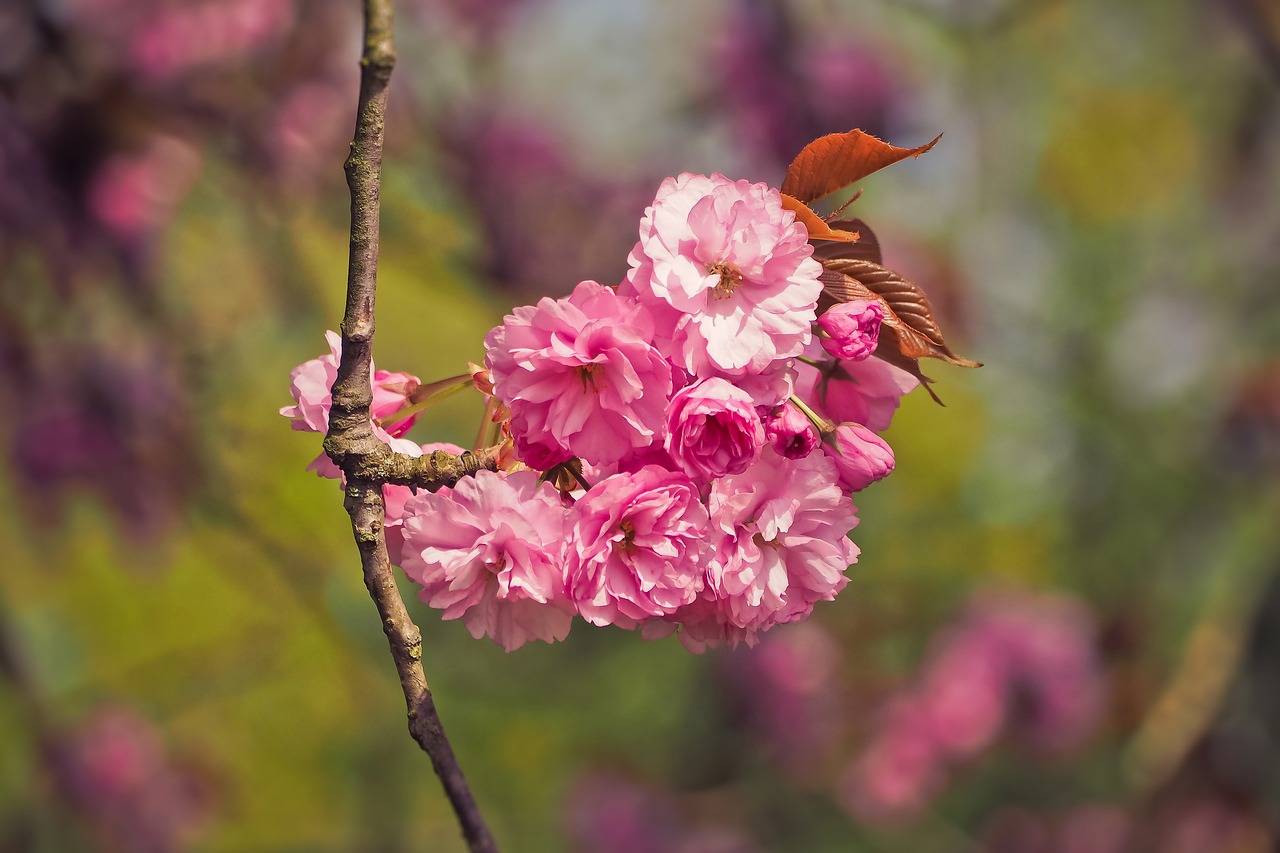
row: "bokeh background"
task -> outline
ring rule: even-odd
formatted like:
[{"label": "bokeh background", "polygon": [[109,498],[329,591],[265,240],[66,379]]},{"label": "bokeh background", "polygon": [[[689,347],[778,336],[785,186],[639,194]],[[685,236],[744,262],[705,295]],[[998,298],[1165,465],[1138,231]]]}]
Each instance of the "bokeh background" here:
[{"label": "bokeh background", "polygon": [[[927,288],[955,350],[987,363],[979,372],[926,364],[946,408],[917,392],[906,399],[889,433],[899,469],[860,496],[859,561],[848,589],[807,623],[778,628],[755,650],[688,655],[677,644],[578,624],[565,643],[504,652],[407,598],[425,637],[425,667],[456,749],[503,848],[516,851],[989,851],[993,853],[1247,852],[1277,850],[1280,772],[1280,7],[1272,0],[697,0],[401,0],[384,177],[377,365],[435,380],[482,358],[481,336],[510,308],[591,278],[618,281],[643,208],[663,176],[690,169],[778,183],[789,158],[817,134],[859,127],[906,146],[946,133],[934,151],[869,178],[854,210],[876,229],[888,263]],[[345,278],[347,197],[340,168],[353,123],[360,32],[356,0],[6,0],[0,21],[0,850],[462,850],[431,766],[406,734],[401,696],[334,483],[304,472],[319,443],[281,419],[291,367],[326,351],[322,331],[339,323]],[[420,420],[415,438],[471,444],[479,402],[456,396]]]}]

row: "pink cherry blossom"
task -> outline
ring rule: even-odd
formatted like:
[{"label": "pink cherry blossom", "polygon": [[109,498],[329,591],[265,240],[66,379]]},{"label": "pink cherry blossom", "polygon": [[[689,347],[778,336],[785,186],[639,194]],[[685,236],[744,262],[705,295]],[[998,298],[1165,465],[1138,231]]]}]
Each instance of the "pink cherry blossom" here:
[{"label": "pink cherry blossom", "polygon": [[821,370],[804,363],[797,363],[796,394],[820,414],[837,422],[857,422],[877,432],[887,429],[902,397],[919,385],[919,380],[911,374],[880,359],[872,357],[859,361],[843,361],[827,362]]},{"label": "pink cherry blossom", "polygon": [[779,192],[762,183],[735,182],[717,173],[709,177],[686,173],[663,182],[640,224],[640,239],[628,259],[631,270],[622,290],[655,307],[660,349],[695,378],[722,376],[733,380],[763,376],[755,401],[761,405],[773,405],[786,397],[789,384],[767,381],[786,374],[790,358],[800,354],[810,340],[820,286],[821,265],[813,259],[806,229],[782,204]]},{"label": "pink cherry blossom", "polygon": [[567,588],[584,619],[596,625],[614,624],[631,629],[646,617],[667,615],[692,602],[701,589],[707,553],[708,516],[695,486],[684,474],[646,465],[634,473],[617,473],[595,484],[572,507],[572,528],[566,552]]},{"label": "pink cherry blossom", "polygon": [[594,463],[613,462],[660,441],[666,407],[672,391],[672,368],[652,345],[653,327],[649,312],[630,298],[618,296],[611,289],[590,281],[580,283],[566,300],[542,299],[537,305],[519,308],[486,336],[486,363],[491,373],[495,395],[511,409],[511,428],[517,450],[524,462],[542,471],[575,456]]},{"label": "pink cherry blossom", "polygon": [[[291,419],[293,430],[327,433],[329,412],[332,403],[331,389],[336,377],[341,354],[341,337],[333,331],[326,331],[325,336],[331,350],[329,354],[307,361],[293,369],[290,374],[291,384],[290,391],[296,405],[280,408],[280,414]],[[375,420],[392,416],[407,405],[408,397],[420,383],[418,378],[406,373],[391,373],[374,369],[371,364],[373,391],[371,415]],[[416,420],[416,415],[390,424],[386,433],[393,437],[400,437],[410,429]]]},{"label": "pink cherry blossom", "polygon": [[[402,563],[403,533],[402,528],[406,505],[414,495],[414,490],[407,486],[387,484],[382,487],[385,509],[384,533],[391,564],[398,565]],[[422,454],[443,451],[460,456],[464,451],[463,447],[447,442],[436,442],[422,445],[418,450]],[[440,494],[449,492],[448,487],[442,487],[435,493]]]},{"label": "pink cherry blossom", "polygon": [[740,637],[729,636],[732,645],[741,639],[753,645],[757,633],[778,624],[806,618],[817,601],[830,600],[848,583],[844,572],[856,559],[859,549],[846,537],[857,523],[855,510],[840,487],[834,463],[818,453],[796,460],[785,459],[766,447],[757,463],[740,474],[715,481],[709,499],[715,554],[708,567],[705,597],[716,602],[719,621],[748,632]]},{"label": "pink cherry blossom", "polygon": [[774,409],[764,422],[766,437],[775,452],[784,457],[794,459],[805,457],[818,447],[819,437],[808,417],[792,404],[784,403]]},{"label": "pink cherry blossom", "polygon": [[845,423],[839,425],[822,443],[822,451],[835,462],[842,487],[851,492],[857,492],[891,473],[895,465],[895,459],[892,449],[886,441],[866,427],[856,423]]},{"label": "pink cherry blossom", "polygon": [[677,465],[696,482],[707,482],[724,475],[741,473],[755,460],[765,440],[764,428],[750,396],[722,378],[712,378],[700,381],[681,390],[672,400],[667,414],[665,447]]},{"label": "pink cherry blossom", "polygon": [[473,637],[487,636],[510,652],[531,639],[553,642],[565,638],[570,628],[573,608],[565,598],[562,565],[565,535],[565,511],[553,486],[539,482],[537,473],[527,470],[508,474],[480,471],[443,494],[421,492],[408,500],[404,509],[402,567],[408,577],[423,587],[419,597],[430,606],[443,610],[443,619],[461,618]]},{"label": "pink cherry blossom", "polygon": [[860,361],[866,359],[876,350],[881,324],[884,318],[884,310],[880,302],[869,300],[853,300],[834,305],[818,318],[817,324],[828,336],[820,339],[821,345],[827,353],[837,358],[849,361]]}]

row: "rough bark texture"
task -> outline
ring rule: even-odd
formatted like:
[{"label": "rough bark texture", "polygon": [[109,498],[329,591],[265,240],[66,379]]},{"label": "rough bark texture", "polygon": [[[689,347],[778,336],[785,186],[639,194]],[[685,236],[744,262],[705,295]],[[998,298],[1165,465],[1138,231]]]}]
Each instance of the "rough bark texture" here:
[{"label": "rough bark texture", "polygon": [[342,326],[342,355],[332,392],[333,398],[325,450],[346,476],[345,506],[350,516],[366,585],[376,604],[405,695],[410,733],[431,759],[472,851],[497,851],[496,847],[443,730],[423,669],[421,635],[406,609],[396,585],[385,542],[383,484],[394,483],[436,489],[496,463],[493,451],[457,456],[438,452],[414,459],[393,451],[373,434],[370,418],[372,391],[370,369],[375,323],[376,268],[378,259],[380,175],[388,85],[396,59],[393,45],[391,0],[363,0],[365,30],[360,89],[355,133],[345,170],[351,194],[350,249],[346,307]]}]

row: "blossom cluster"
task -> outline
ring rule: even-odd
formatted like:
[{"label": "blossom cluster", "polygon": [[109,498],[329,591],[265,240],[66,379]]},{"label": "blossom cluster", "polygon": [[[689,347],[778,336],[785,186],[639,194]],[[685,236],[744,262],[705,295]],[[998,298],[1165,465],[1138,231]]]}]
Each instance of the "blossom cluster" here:
[{"label": "blossom cluster", "polygon": [[[850,496],[893,470],[893,451],[877,433],[887,427],[900,397],[919,383],[915,376],[874,356],[884,311],[876,300],[841,302],[818,312],[825,285],[806,227],[767,184],[687,174],[665,180],[643,216],[625,280],[613,287],[584,280],[568,296],[517,308],[485,337],[485,366],[473,368],[475,387],[487,396],[496,439],[508,445],[501,471],[482,471],[449,489],[406,496],[389,514],[393,554],[427,603],[511,651],[530,639],[564,639],[575,615],[590,623],[639,630],[648,638],[677,632],[688,649],[753,642],[771,626],[807,618],[816,602],[834,599],[859,551],[848,536],[858,520]],[[296,405],[282,410],[298,429],[324,430],[335,354],[299,367],[292,376]],[[375,426],[406,401],[391,392],[417,384],[410,376],[375,373]],[[384,439],[411,445],[392,429]]]}]

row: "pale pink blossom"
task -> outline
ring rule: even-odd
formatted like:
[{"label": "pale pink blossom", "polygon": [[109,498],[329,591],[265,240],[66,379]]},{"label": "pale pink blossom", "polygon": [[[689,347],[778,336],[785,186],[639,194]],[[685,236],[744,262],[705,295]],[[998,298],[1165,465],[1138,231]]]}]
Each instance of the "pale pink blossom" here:
[{"label": "pale pink blossom", "polygon": [[847,537],[857,522],[854,508],[839,485],[834,463],[818,453],[796,460],[785,459],[766,447],[757,463],[742,473],[720,479],[713,485],[709,502],[715,555],[708,566],[705,597],[715,602],[719,621],[747,631],[747,635],[729,638],[754,643],[756,634],[778,624],[806,618],[817,601],[830,600],[848,583],[844,571],[855,561],[859,550]]},{"label": "pale pink blossom", "polygon": [[422,586],[420,598],[430,606],[443,610],[443,619],[462,619],[473,637],[488,636],[509,652],[531,639],[553,642],[564,639],[570,628],[573,608],[565,598],[562,567],[565,536],[565,511],[555,490],[549,483],[539,483],[537,473],[527,470],[508,474],[483,471],[462,480],[446,494],[421,492],[406,502],[403,524],[402,567],[409,578]]},{"label": "pale pink blossom", "polygon": [[486,336],[486,363],[491,373],[495,396],[509,407],[514,444],[523,461],[542,471],[575,456],[594,463],[614,462],[660,441],[666,409],[672,390],[672,368],[652,344],[653,324],[647,309],[593,281],[580,283],[568,299],[542,299],[537,305],[518,308]]},{"label": "pale pink blossom", "polygon": [[764,425],[766,437],[775,452],[784,457],[794,459],[805,457],[818,447],[819,436],[810,419],[791,403],[784,403],[774,409],[764,421]]},{"label": "pale pink blossom", "polygon": [[854,300],[834,305],[818,317],[817,324],[828,335],[819,339],[825,351],[834,357],[849,361],[860,361],[870,357],[876,348],[885,310],[880,302],[871,300]]},{"label": "pale pink blossom", "polygon": [[741,473],[756,459],[765,440],[764,428],[751,397],[724,379],[713,378],[700,381],[683,389],[673,397],[666,418],[667,434],[664,446],[677,465],[694,480],[704,484],[724,475]]},{"label": "pale pink blossom", "polygon": [[[406,504],[413,498],[414,490],[409,487],[393,484],[386,484],[382,488],[385,508],[384,532],[387,550],[392,564],[400,565],[402,561],[403,535],[402,527]],[[460,456],[464,451],[463,447],[447,442],[436,442],[422,445],[419,449],[422,454],[443,451]],[[444,495],[449,492],[449,487],[442,487],[435,493]]]},{"label": "pale pink blossom", "polygon": [[683,474],[654,466],[646,466],[632,473],[617,473],[593,485],[572,507],[572,528],[565,556],[568,592],[584,619],[596,625],[615,624],[629,629],[648,617],[668,615],[694,600],[702,586],[707,553],[708,516],[694,484]]},{"label": "pale pink blossom", "polygon": [[822,450],[835,463],[842,487],[850,492],[857,492],[891,473],[895,465],[895,459],[892,449],[886,441],[866,427],[856,423],[845,423],[840,425],[822,441]]},{"label": "pale pink blossom", "polygon": [[717,173],[709,177],[686,173],[663,182],[640,224],[640,239],[628,258],[631,269],[622,289],[654,308],[660,348],[679,366],[698,379],[717,375],[734,380],[763,377],[758,388],[734,381],[751,391],[760,405],[777,404],[789,393],[787,372],[792,357],[799,355],[810,340],[819,293],[821,265],[813,259],[806,229],[782,204],[779,192],[762,183],[735,182]]},{"label": "pale pink blossom", "polygon": [[[294,368],[290,375],[291,383],[290,392],[296,405],[281,408],[278,413],[291,419],[293,430],[327,433],[329,414],[332,403],[331,389],[336,377],[341,354],[341,337],[333,331],[325,332],[331,350],[329,354],[308,361]],[[393,416],[408,404],[408,396],[421,383],[413,375],[375,370],[371,363],[371,377],[373,385],[373,400],[371,408],[374,435],[397,451],[415,457],[422,454],[419,444],[399,437],[410,429],[416,419],[416,415],[389,424],[390,430],[382,429],[376,419]],[[306,468],[325,478],[340,478],[341,472],[323,452]]]},{"label": "pale pink blossom", "polygon": [[921,383],[915,376],[878,358],[871,357],[860,361],[838,361],[825,363],[821,370],[804,363],[797,363],[796,394],[820,414],[836,422],[857,422],[877,432],[887,429],[902,397]]}]

